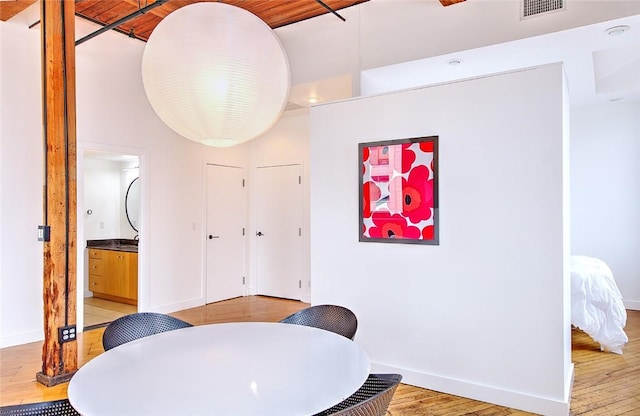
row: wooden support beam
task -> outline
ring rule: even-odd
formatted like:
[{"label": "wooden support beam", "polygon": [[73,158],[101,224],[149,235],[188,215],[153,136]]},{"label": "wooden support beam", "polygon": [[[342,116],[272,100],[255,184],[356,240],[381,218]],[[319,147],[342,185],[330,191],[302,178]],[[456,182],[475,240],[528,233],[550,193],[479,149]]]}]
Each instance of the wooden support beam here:
[{"label": "wooden support beam", "polygon": [[61,328],[76,327],[76,253],[77,249],[76,222],[76,128],[75,69],[74,0],[58,1],[41,1],[41,8],[43,107],[43,138],[45,146],[45,176],[44,215],[45,227],[49,227],[49,241],[44,242],[44,266],[43,287],[44,309],[44,339],[42,355],[42,371],[35,376],[38,382],[50,386],[68,381],[77,369],[77,341],[63,342],[60,332]]}]

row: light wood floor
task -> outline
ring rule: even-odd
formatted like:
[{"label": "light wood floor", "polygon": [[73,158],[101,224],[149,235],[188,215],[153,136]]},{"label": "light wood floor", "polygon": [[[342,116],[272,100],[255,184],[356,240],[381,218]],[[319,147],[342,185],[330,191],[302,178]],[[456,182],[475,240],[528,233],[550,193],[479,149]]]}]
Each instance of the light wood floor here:
[{"label": "light wood floor", "polygon": [[124,315],[137,312],[137,306],[91,297],[84,298],[84,328],[101,324],[105,324],[114,320]]},{"label": "light wood floor", "polygon": [[[598,345],[580,330],[572,330],[573,351],[572,359],[575,364],[575,379],[571,404],[571,416],[623,415],[628,416],[640,415],[640,311],[629,311],[626,331],[630,340],[622,355],[601,352]],[[0,406],[59,399],[67,396],[67,383],[47,388],[34,381],[35,373],[40,371],[42,342],[37,342],[19,346],[0,349]],[[444,416],[467,415],[471,416],[530,415],[529,413],[402,384],[394,395],[388,414],[392,416]],[[212,304],[171,314],[196,325],[208,323],[250,321],[276,321],[309,305],[297,301],[251,296]],[[103,351],[101,341],[103,327],[79,334],[78,345],[80,367]]]}]

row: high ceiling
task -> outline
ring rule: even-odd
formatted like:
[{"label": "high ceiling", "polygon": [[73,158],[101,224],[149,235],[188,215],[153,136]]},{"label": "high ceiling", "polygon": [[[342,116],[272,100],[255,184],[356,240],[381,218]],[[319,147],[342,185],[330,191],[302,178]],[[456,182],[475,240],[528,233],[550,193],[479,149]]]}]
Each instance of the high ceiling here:
[{"label": "high ceiling", "polygon": [[[289,0],[285,1],[277,0],[225,0],[221,2],[243,8],[258,16],[272,28],[276,28],[331,12],[318,2],[314,0]],[[76,1],[76,15],[102,25],[110,24],[145,7],[153,7],[154,3],[163,3],[163,0],[150,1],[142,0],[119,0],[115,1],[93,0]],[[177,9],[202,0],[169,0],[145,13],[137,16],[117,27],[117,30],[130,36],[143,40],[147,40],[154,29],[164,17],[165,17]],[[343,9],[369,0],[327,0],[323,3],[336,12]]]},{"label": "high ceiling", "polygon": [[[287,48],[292,69],[292,84],[289,109],[309,106],[314,103],[350,98],[355,94],[375,93],[363,87],[363,81],[380,78],[387,89],[410,88],[562,61],[570,83],[571,106],[584,106],[611,101],[631,101],[640,100],[640,7],[640,0],[571,0],[566,9],[523,19],[520,15],[522,0],[473,0],[451,7],[443,7],[463,0],[324,0],[325,4],[347,20],[342,22],[317,0],[222,0],[252,11],[270,25]],[[131,35],[144,41],[158,22],[171,11],[199,0],[80,0],[75,2],[78,18],[77,35],[83,36],[141,9],[157,3],[163,4],[119,26],[120,36]],[[38,19],[38,11],[34,0],[0,0],[0,18],[34,26]],[[610,36],[606,29],[625,24],[630,29],[620,36]],[[461,65],[453,66],[447,63],[455,59],[463,61]]]},{"label": "high ceiling", "polygon": [[[175,10],[190,4],[208,0],[76,0],[76,15],[103,26],[110,25],[122,20],[114,29],[131,37],[146,41],[162,19]],[[336,13],[336,18],[340,18],[339,10],[365,2],[369,0],[218,0],[218,1],[246,9],[262,19],[273,29],[325,14],[330,13]],[[14,0],[0,2],[0,20],[6,21],[32,4],[37,0]],[[439,0],[444,7],[466,0]]]},{"label": "high ceiling", "polygon": [[[121,20],[122,22],[113,29],[132,37],[146,41],[160,21],[172,12],[180,8],[204,0],[77,0],[75,5],[76,15],[103,26],[110,25]],[[369,0],[325,0],[321,2],[313,0],[223,0],[222,2],[246,9],[262,19],[272,28],[276,28],[331,12],[330,10],[337,11]],[[3,1],[0,5],[0,20],[7,20],[35,2],[37,0],[19,0],[17,1]]]}]

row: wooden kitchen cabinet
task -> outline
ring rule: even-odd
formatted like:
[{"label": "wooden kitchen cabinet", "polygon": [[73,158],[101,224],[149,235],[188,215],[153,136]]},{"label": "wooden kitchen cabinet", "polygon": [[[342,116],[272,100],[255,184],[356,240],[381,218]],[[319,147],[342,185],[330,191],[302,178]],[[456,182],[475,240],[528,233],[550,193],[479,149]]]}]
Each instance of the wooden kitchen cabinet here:
[{"label": "wooden kitchen cabinet", "polygon": [[138,263],[138,258],[137,253],[133,252],[108,250],[91,248],[89,250],[89,288],[93,293],[94,297],[135,305],[137,304],[137,293],[138,281],[137,277]]}]

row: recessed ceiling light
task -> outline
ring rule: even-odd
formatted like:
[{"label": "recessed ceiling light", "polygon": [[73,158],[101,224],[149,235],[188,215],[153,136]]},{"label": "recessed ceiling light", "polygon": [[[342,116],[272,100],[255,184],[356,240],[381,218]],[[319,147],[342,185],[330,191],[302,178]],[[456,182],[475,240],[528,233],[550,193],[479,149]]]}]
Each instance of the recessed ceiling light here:
[{"label": "recessed ceiling light", "polygon": [[626,25],[621,25],[617,26],[611,27],[605,30],[605,34],[606,33],[611,36],[618,36],[623,34],[631,29],[630,26]]},{"label": "recessed ceiling light", "polygon": [[454,58],[450,60],[449,59],[448,64],[452,66],[456,66],[462,64],[463,60],[459,58]]},{"label": "recessed ceiling light", "polygon": [[316,97],[310,97],[309,96],[308,101],[310,104],[314,104],[318,102],[318,98]]}]

